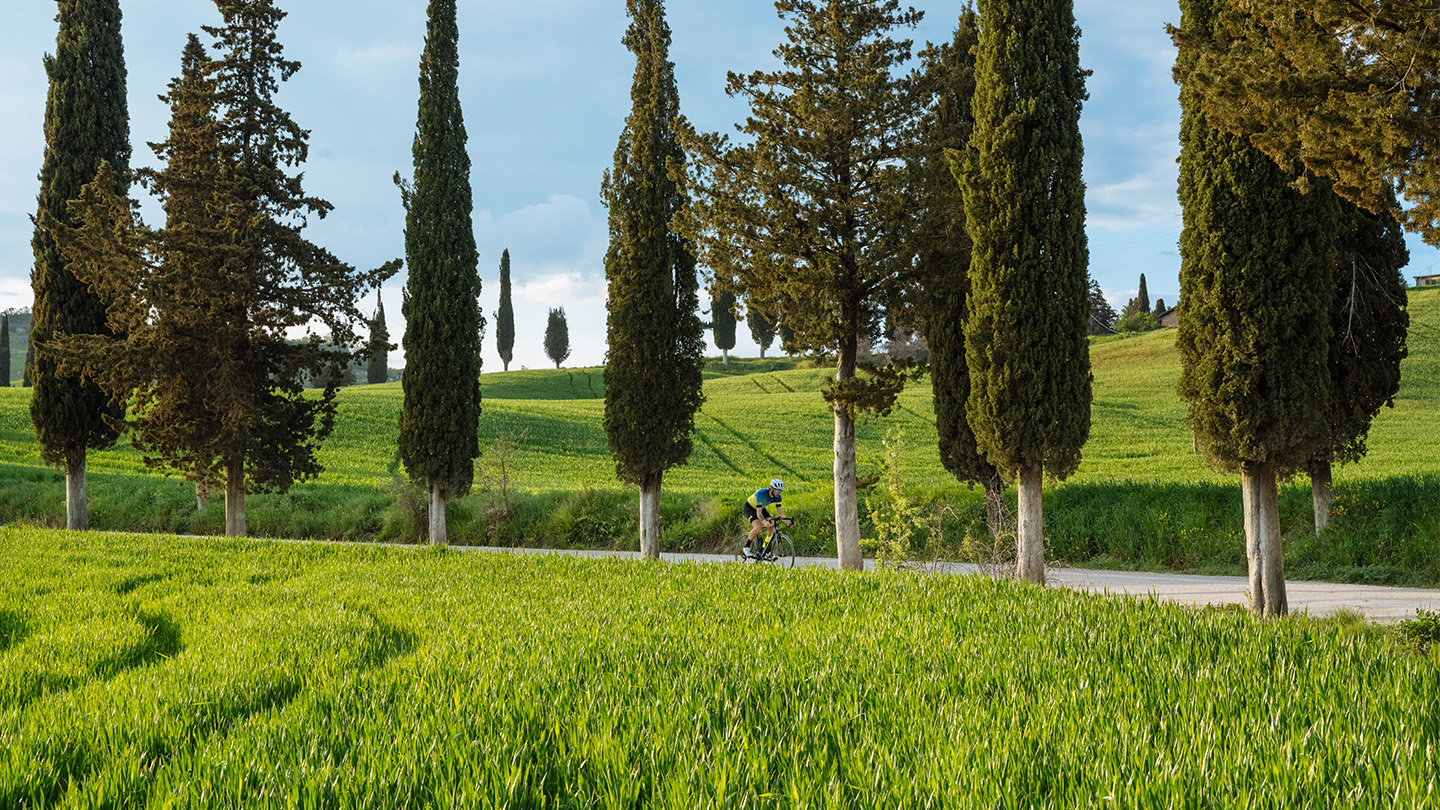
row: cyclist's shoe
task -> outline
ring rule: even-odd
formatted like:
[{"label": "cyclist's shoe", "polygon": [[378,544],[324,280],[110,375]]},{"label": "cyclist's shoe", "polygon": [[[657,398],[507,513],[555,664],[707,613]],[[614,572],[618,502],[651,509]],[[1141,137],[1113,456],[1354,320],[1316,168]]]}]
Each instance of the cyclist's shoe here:
[{"label": "cyclist's shoe", "polygon": [[742,548],[741,556],[745,559],[755,559],[755,555],[749,545],[747,545]]}]

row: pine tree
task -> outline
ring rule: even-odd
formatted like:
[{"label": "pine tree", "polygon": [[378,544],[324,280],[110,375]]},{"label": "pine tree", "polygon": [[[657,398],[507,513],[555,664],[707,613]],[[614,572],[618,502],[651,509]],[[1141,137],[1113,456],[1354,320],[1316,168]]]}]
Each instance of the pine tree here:
[{"label": "pine tree", "polygon": [[855,419],[860,413],[888,413],[904,383],[897,367],[860,366],[860,346],[877,337],[886,312],[907,326],[919,286],[909,237],[916,220],[904,161],[912,150],[923,99],[919,80],[900,72],[911,56],[911,41],[891,38],[892,30],[916,25],[923,14],[891,0],[777,0],[788,41],[778,47],[779,70],[730,75],[727,92],[750,103],[741,143],[733,144],[717,133],[682,132],[682,143],[695,162],[693,202],[678,226],[698,244],[701,262],[750,300],[773,301],[800,346],[836,357],[835,377],[823,392],[834,417],[834,494],[837,554],[843,569],[862,568],[855,463]]},{"label": "pine tree", "polygon": [[922,175],[920,199],[923,211],[918,232],[920,265],[931,299],[926,340],[931,352],[930,366],[940,459],[946,470],[962,482],[982,485],[986,496],[987,525],[994,536],[1006,529],[1004,485],[997,470],[979,451],[965,411],[971,388],[964,332],[968,309],[971,240],[966,230],[963,195],[946,162],[944,149],[965,149],[974,126],[972,106],[975,84],[975,48],[979,38],[979,18],[971,7],[961,12],[952,42],[924,54],[927,84],[935,99],[922,125],[922,141],[927,147],[918,167]]},{"label": "pine tree", "polygon": [[766,350],[773,344],[775,333],[775,323],[757,306],[752,301],[747,307],[746,322],[753,341],[758,345],[760,359],[764,360]]},{"label": "pine tree", "polygon": [[666,165],[682,165],[685,159],[674,132],[680,116],[678,93],[668,52],[671,38],[662,0],[626,0],[631,23],[622,43],[636,56],[631,112],[619,139],[612,170],[606,173],[601,193],[609,212],[610,243],[606,258],[609,309],[607,327],[604,424],[619,479],[639,486],[640,551],[643,559],[660,559],[659,510],[663,474],[671,467],[685,463],[691,453],[695,414],[702,403],[703,331],[699,320],[696,261],[687,241],[669,231],[669,224],[687,201],[678,183],[667,175]]},{"label": "pine tree", "polygon": [[737,320],[734,314],[736,299],[735,293],[725,290],[711,292],[711,327],[713,342],[722,352],[722,364],[728,365],[728,352],[736,346],[736,328]]},{"label": "pine tree", "polygon": [[1147,288],[1145,274],[1141,273],[1139,279],[1139,287],[1135,302],[1138,311],[1147,313],[1151,311],[1150,300]]},{"label": "pine tree", "polygon": [[425,49],[420,60],[420,97],[414,152],[414,186],[403,186],[406,212],[406,250],[409,272],[404,304],[406,368],[403,378],[404,402],[400,423],[400,453],[408,474],[429,490],[429,542],[446,544],[445,508],[447,501],[467,494],[473,482],[474,459],[479,456],[478,427],[480,412],[480,328],[478,257],[473,233],[470,165],[458,88],[458,31],[455,0],[430,0]]},{"label": "pine tree", "polygon": [[547,320],[547,326],[544,338],[544,349],[547,355],[556,365],[557,370],[561,367],[561,363],[570,356],[571,349],[568,331],[568,324],[564,308],[549,309]]},{"label": "pine tree", "polygon": [[[1435,126],[1436,103],[1440,96],[1440,39],[1435,4],[1426,0],[1388,0],[1382,3],[1347,0],[1249,0],[1215,5],[1214,12],[1225,33],[1224,37],[1191,37],[1188,31],[1170,28],[1178,45],[1195,56],[1176,67],[1176,78],[1196,88],[1199,109],[1214,126],[1249,139],[1252,144],[1283,164],[1302,160],[1306,170],[1334,181],[1335,192],[1373,212],[1387,211],[1432,245],[1440,245],[1440,127]],[[1402,188],[1408,203],[1402,208],[1392,191]]]},{"label": "pine tree", "polygon": [[1079,114],[1086,95],[1071,0],[980,0],[981,29],[976,54],[975,130],[963,166],[956,160],[957,176],[964,190],[967,227],[973,241],[969,317],[964,328],[971,385],[966,411],[980,451],[1005,479],[1018,474],[1018,577],[1043,584],[1045,570],[1042,500],[1042,477],[1063,480],[1077,468],[1090,425],[1091,379],[1087,337],[1090,305]]},{"label": "pine tree", "polygon": [[[1326,368],[1333,286],[1323,282],[1334,274],[1337,206],[1334,195],[1319,183],[1307,195],[1294,187],[1297,173],[1282,167],[1238,137],[1213,129],[1200,109],[1194,83],[1181,86],[1182,111],[1180,189],[1184,226],[1180,240],[1182,308],[1177,339],[1183,367],[1177,390],[1188,403],[1188,422],[1207,461],[1221,470],[1241,473],[1252,608],[1258,616],[1278,616],[1287,612],[1277,494],[1277,477],[1299,469],[1327,438],[1328,377]],[[1224,35],[1216,21],[1214,0],[1181,0],[1182,27],[1188,43]],[[1186,44],[1178,55],[1176,77],[1184,77],[1197,52]]]},{"label": "pine tree", "polygon": [[512,359],[515,336],[514,314],[511,293],[511,262],[508,248],[503,251],[500,266],[500,291],[499,308],[496,314],[498,354],[502,360],[503,370],[508,371],[508,366]]},{"label": "pine tree", "polygon": [[[285,59],[273,33],[284,15],[270,0],[216,0],[224,24],[203,29],[216,40],[216,58],[208,58],[196,38],[187,43],[181,74],[165,98],[173,109],[168,141],[151,146],[168,165],[140,175],[165,203],[166,227],[156,233],[139,222],[136,203],[115,194],[112,169],[106,164],[70,207],[80,228],[54,228],[67,254],[106,300],[107,314],[124,338],[67,340],[65,361],[84,368],[115,396],[133,390],[132,441],[146,453],[147,463],[166,465],[194,479],[203,494],[212,481],[226,485],[226,534],[246,533],[245,496],[252,492],[280,492],[323,471],[315,455],[334,424],[335,389],[327,387],[318,398],[305,395],[303,384],[333,365],[350,363],[356,326],[365,319],[356,306],[360,292],[393,273],[399,261],[363,274],[301,237],[306,215],[328,213],[330,204],[304,194],[296,167],[305,162],[308,135],[272,100],[280,82],[294,75],[300,64]],[[316,334],[297,340],[290,330],[312,321],[327,327],[329,344]]]},{"label": "pine tree", "polygon": [[1406,341],[1409,319],[1406,307],[1406,285],[1400,270],[1410,261],[1401,227],[1386,205],[1382,214],[1373,214],[1343,200],[1340,204],[1334,298],[1330,314],[1331,330],[1328,358],[1329,384],[1328,411],[1329,439],[1304,465],[1312,481],[1312,500],[1316,533],[1327,526],[1333,503],[1332,464],[1358,461],[1366,454],[1366,440],[1371,422],[1381,407],[1392,405],[1400,383],[1400,363],[1407,354]]},{"label": "pine tree", "polygon": [[10,331],[8,313],[0,315],[0,387],[10,387],[11,369]]},{"label": "pine tree", "polygon": [[368,347],[367,370],[367,384],[381,384],[388,381],[388,353],[391,349],[382,300],[377,289],[377,307],[370,325],[370,337]]},{"label": "pine tree", "polygon": [[1105,297],[1097,282],[1090,280],[1090,313],[1088,329],[1090,335],[1097,335],[1110,334],[1115,331],[1113,327],[1117,316],[1113,308]]},{"label": "pine tree", "polygon": [[32,281],[35,301],[29,341],[38,350],[26,366],[32,386],[31,413],[43,461],[66,470],[66,525],[74,531],[89,528],[85,470],[87,449],[110,447],[119,435],[111,422],[123,416],[123,404],[110,399],[96,384],[77,374],[62,373],[50,343],[63,335],[108,334],[104,305],[75,275],[55,241],[47,222],[63,227],[72,224],[66,206],[107,162],[113,168],[117,195],[126,193],[131,153],[119,0],[61,0],[57,19],[59,23],[55,54],[44,59],[49,82],[45,123],[46,147],[41,171],[37,223],[32,242],[35,259]]}]

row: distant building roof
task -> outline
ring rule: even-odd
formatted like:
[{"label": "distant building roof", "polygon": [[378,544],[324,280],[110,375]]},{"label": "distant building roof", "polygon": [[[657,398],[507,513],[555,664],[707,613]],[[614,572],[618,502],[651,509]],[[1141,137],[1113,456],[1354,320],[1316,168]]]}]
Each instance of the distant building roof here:
[{"label": "distant building roof", "polygon": [[1440,274],[1432,274],[1428,275],[1423,275],[1415,276],[1416,284],[1414,285],[1418,287],[1425,286],[1431,286],[1440,284]]}]

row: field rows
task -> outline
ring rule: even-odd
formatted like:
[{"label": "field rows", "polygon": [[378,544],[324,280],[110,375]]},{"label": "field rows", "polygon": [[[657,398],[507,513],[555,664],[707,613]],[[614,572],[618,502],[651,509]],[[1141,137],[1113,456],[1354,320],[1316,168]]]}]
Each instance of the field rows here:
[{"label": "field rows", "polygon": [[123,805],[357,807],[923,807],[1428,807],[1437,803],[1440,687],[1436,658],[1411,654],[1373,627],[1298,618],[1261,625],[1234,611],[1195,612],[1143,600],[1118,601],[973,578],[758,571],[737,566],[637,565],[623,562],[61,533],[0,529],[0,806],[85,808]]}]

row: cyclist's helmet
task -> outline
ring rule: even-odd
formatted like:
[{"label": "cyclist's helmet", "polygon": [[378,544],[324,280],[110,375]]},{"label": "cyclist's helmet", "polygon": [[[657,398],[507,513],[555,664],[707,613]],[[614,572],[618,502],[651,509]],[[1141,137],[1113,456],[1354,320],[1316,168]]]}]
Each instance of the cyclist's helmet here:
[{"label": "cyclist's helmet", "polygon": [[781,479],[773,478],[770,483],[770,489],[778,491],[784,491],[784,483]]}]

